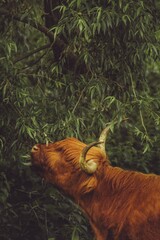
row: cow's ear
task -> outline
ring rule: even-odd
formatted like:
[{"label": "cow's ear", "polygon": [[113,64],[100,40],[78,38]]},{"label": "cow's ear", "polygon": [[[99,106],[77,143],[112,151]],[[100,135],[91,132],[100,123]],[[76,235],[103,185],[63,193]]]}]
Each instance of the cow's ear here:
[{"label": "cow's ear", "polygon": [[80,190],[81,194],[85,194],[90,192],[94,190],[97,186],[97,178],[94,176],[90,176],[88,179],[83,182],[82,183],[80,187]]}]

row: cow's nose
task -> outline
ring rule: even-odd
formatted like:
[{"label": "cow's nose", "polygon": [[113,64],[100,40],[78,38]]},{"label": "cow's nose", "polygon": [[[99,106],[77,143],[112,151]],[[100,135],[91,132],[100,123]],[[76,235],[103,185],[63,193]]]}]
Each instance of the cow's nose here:
[{"label": "cow's nose", "polygon": [[36,145],[34,145],[31,150],[31,152],[37,152],[39,149],[40,148]]}]

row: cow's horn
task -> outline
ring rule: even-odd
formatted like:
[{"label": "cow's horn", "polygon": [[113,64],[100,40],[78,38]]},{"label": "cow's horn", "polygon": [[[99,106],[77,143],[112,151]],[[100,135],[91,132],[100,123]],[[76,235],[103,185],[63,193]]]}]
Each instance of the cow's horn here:
[{"label": "cow's horn", "polygon": [[99,144],[102,144],[102,141],[97,141],[99,142],[95,142],[91,143],[85,147],[83,149],[80,156],[79,161],[81,168],[81,169],[85,171],[86,173],[91,174],[95,172],[97,168],[97,164],[94,160],[90,159],[91,160],[86,161],[86,155],[90,148]]},{"label": "cow's horn", "polygon": [[105,129],[104,128],[100,135],[99,140],[99,142],[102,142],[99,144],[99,148],[106,154],[105,147],[105,145],[107,137],[108,132],[110,128],[108,125]]}]

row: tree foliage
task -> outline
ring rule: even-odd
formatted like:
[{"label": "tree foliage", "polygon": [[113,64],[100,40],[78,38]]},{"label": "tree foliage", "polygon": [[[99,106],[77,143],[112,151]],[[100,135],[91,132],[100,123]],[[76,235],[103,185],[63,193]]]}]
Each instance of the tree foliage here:
[{"label": "tree foliage", "polygon": [[38,142],[46,142],[59,140],[71,136],[76,137],[83,141],[88,142],[98,138],[100,132],[106,124],[110,125],[111,132],[107,144],[107,150],[113,164],[129,168],[134,168],[146,172],[153,171],[159,174],[160,159],[158,153],[160,139],[159,135],[160,125],[160,96],[160,66],[159,62],[160,40],[160,7],[158,1],[145,0],[139,1],[128,0],[108,1],[57,0],[32,1],[14,0],[3,0],[0,4],[0,31],[1,35],[0,44],[1,59],[0,107],[1,113],[0,150],[1,186],[0,195],[1,229],[0,238],[9,240],[20,239],[51,239],[86,239],[91,238],[88,232],[88,226],[80,211],[50,186],[43,186],[38,178],[21,164],[28,156],[32,145]]}]

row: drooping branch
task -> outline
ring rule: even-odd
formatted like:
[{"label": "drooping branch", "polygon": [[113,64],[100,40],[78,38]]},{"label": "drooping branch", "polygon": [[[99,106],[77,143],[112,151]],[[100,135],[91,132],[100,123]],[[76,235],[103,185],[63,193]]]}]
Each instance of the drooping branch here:
[{"label": "drooping branch", "polygon": [[54,41],[54,37],[53,33],[49,31],[50,30],[36,21],[34,21],[30,19],[25,19],[27,18],[22,19],[18,16],[12,16],[13,19],[18,21],[29,25],[43,33],[53,42]]},{"label": "drooping branch", "polygon": [[23,18],[23,20],[20,16],[12,15],[8,12],[6,11],[1,11],[0,9],[0,14],[13,19],[14,20],[27,24],[31,26],[39,31],[43,33],[48,37],[52,44],[53,42],[54,44],[54,45],[60,48],[64,49],[66,46],[66,45],[62,40],[57,37],[58,38],[54,39],[54,35],[51,31],[50,32],[48,28],[42,25],[36,21],[35,21],[31,19]]},{"label": "drooping branch", "polygon": [[23,23],[28,24],[38,30],[46,35],[50,40],[54,41],[54,37],[53,33],[49,31],[50,30],[36,21],[32,20],[33,19],[22,18],[19,16],[10,14],[9,12],[3,9],[0,9],[0,15],[3,15],[9,18]]},{"label": "drooping branch", "polygon": [[[20,17],[14,16],[13,19],[24,23],[29,25],[41,32],[45,34],[49,39],[50,40],[50,44],[51,44],[54,51],[55,56],[57,56],[57,52],[59,52],[61,51],[62,54],[63,50],[68,46],[64,43],[64,41],[57,37],[56,38],[55,40],[54,35],[52,32],[50,32],[48,28],[35,21],[28,19],[30,20],[26,19],[21,19]],[[58,62],[60,56],[59,56],[55,58]],[[73,58],[73,54],[71,53],[72,58]]]},{"label": "drooping branch", "polygon": [[48,48],[52,45],[50,44],[51,43],[47,44],[38,48],[31,51],[20,57],[16,58],[13,62],[14,64],[22,60],[31,56],[36,53]]},{"label": "drooping branch", "polygon": [[[6,11],[0,10],[0,14],[3,15],[4,15],[9,18],[29,25],[41,32],[48,38],[52,47],[54,54],[54,60],[58,62],[61,58],[64,51],[67,47],[68,46],[66,42],[64,41],[63,37],[58,37],[54,38],[54,34],[45,26],[42,25],[36,21],[32,20],[33,19],[21,18],[20,16],[12,15],[8,12]],[[87,67],[85,63],[83,61],[79,61],[79,59],[77,55],[71,50],[68,50],[66,54],[66,62],[64,66],[64,71],[69,70],[69,71],[73,71],[77,73],[83,73],[87,71]],[[22,55],[22,59],[24,59],[23,57]]]}]

